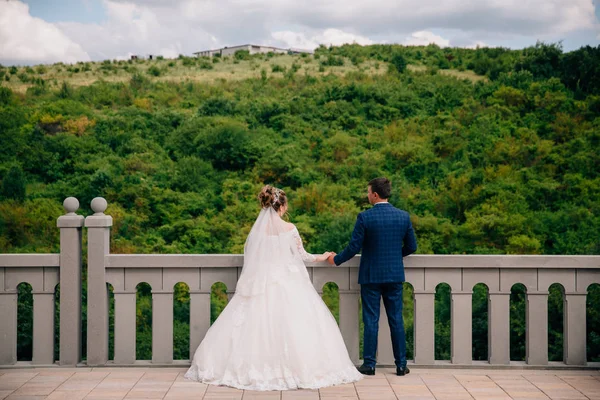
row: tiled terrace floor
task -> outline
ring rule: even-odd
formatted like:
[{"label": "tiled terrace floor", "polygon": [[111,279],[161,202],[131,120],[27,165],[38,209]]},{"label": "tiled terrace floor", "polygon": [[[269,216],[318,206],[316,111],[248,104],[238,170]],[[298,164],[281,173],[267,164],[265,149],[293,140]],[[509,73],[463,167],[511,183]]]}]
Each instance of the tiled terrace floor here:
[{"label": "tiled terrace floor", "polygon": [[301,390],[278,392],[255,392],[205,385],[183,379],[185,368],[80,368],[74,369],[56,368],[40,369],[0,369],[0,400],[66,399],[73,400],[88,399],[92,400],[141,399],[278,399],[286,400],[297,399],[360,399],[364,400],[407,399],[446,399],[450,400],[469,399],[556,399],[573,400],[600,399],[600,371],[594,370],[577,371],[567,370],[418,369],[414,369],[405,377],[396,376],[393,369],[380,368],[375,376],[367,377],[360,382],[317,390]]}]

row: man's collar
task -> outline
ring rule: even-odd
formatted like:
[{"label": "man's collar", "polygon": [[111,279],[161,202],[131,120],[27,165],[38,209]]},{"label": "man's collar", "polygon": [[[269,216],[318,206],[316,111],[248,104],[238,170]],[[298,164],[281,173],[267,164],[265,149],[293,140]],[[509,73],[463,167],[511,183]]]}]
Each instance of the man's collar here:
[{"label": "man's collar", "polygon": [[374,206],[382,204],[391,204],[388,202],[377,202],[379,203],[375,203]]}]

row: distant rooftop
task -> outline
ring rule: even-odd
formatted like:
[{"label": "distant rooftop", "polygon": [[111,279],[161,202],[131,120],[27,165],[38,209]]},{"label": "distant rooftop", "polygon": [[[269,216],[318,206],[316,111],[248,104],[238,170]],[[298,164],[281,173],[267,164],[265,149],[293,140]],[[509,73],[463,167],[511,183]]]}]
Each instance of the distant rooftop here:
[{"label": "distant rooftop", "polygon": [[272,46],[265,45],[247,44],[241,44],[243,45],[230,46],[226,46],[221,48],[215,49],[204,50],[192,53],[194,54],[211,53],[215,53],[220,52],[224,50],[230,50],[239,48],[240,49],[249,48],[268,49],[279,52],[307,53],[313,54],[312,50],[301,49],[297,48],[283,48]]}]

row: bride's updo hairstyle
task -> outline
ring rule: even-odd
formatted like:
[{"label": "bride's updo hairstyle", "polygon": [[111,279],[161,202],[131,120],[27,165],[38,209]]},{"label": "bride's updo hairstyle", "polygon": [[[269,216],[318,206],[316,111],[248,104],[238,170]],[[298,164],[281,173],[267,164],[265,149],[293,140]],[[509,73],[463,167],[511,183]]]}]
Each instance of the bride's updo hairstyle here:
[{"label": "bride's updo hairstyle", "polygon": [[262,189],[258,196],[258,198],[261,204],[262,208],[274,207],[272,208],[276,211],[279,211],[279,209],[287,204],[287,198],[285,192],[282,190],[274,187],[270,185],[265,185]]}]

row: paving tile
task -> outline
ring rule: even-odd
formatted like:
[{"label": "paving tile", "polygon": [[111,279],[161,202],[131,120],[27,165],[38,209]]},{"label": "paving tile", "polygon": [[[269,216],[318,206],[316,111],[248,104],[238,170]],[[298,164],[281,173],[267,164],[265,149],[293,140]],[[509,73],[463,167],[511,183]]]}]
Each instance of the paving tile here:
[{"label": "paving tile", "polygon": [[206,385],[200,384],[195,387],[173,387],[169,390],[164,398],[165,399],[173,400],[178,399],[202,399],[206,391]]},{"label": "paving tile", "polygon": [[472,396],[468,392],[456,379],[455,377],[451,375],[425,374],[420,377],[427,386],[436,399],[458,400],[467,399],[472,400]]},{"label": "paving tile", "polygon": [[256,391],[244,390],[243,397],[242,395],[242,400],[258,400],[262,399],[269,400],[279,400],[281,397],[281,391]]},{"label": "paving tile", "polygon": [[569,400],[587,400],[588,398],[556,375],[524,375],[522,376],[529,381],[542,391],[549,397],[554,400],[558,400],[562,399]]},{"label": "paving tile", "polygon": [[488,376],[511,397],[514,399],[543,399],[547,400],[550,398],[545,395],[543,391],[520,375],[506,375],[503,370],[502,375],[493,374]]},{"label": "paving tile", "polygon": [[[144,375],[144,371],[128,369],[124,371],[99,371],[102,372],[108,372],[108,375],[99,383],[92,390],[85,398],[87,400],[119,400],[123,399],[142,377]],[[96,369],[97,371],[102,369]]]},{"label": "paving tile", "polygon": [[281,394],[281,400],[319,400],[319,390],[303,389],[295,390],[283,391]]},{"label": "paving tile", "polygon": [[436,398],[431,394],[422,394],[424,395],[414,393],[400,392],[395,391],[395,392],[397,399],[408,400],[431,400]]},{"label": "paving tile", "polygon": [[115,372],[109,373],[101,383],[108,382],[128,382],[132,381],[136,382],[141,379],[145,372],[139,371],[128,371],[121,373]]},{"label": "paving tile", "polygon": [[60,375],[66,373],[86,372],[90,372],[94,369],[90,367],[34,367],[36,368],[20,369],[18,371],[34,371],[40,374],[48,374],[52,375],[53,374]]},{"label": "paving tile", "polygon": [[178,372],[165,372],[159,373],[152,371],[144,374],[129,392],[125,398],[128,399],[138,399],[142,398],[149,399],[161,399],[166,396],[167,393],[171,388],[174,382],[177,378],[179,374]]},{"label": "paving tile", "polygon": [[477,400],[484,399],[511,400],[510,396],[507,395],[506,392],[491,379],[487,376],[483,375],[460,375],[454,375],[455,379],[466,389],[473,398]]},{"label": "paving tile", "polygon": [[357,389],[354,384],[344,384],[322,388],[318,390],[321,399],[358,399]]},{"label": "paving tile", "polygon": [[120,400],[124,398],[128,394],[129,390],[121,390],[99,389],[93,389],[85,398],[85,400]]},{"label": "paving tile", "polygon": [[9,396],[14,390],[0,390],[0,400],[2,400]]},{"label": "paving tile", "polygon": [[206,400],[218,400],[216,399],[238,400],[242,399],[243,394],[243,390],[241,390],[224,386],[209,385],[203,399]]},{"label": "paving tile", "polygon": [[393,391],[398,399],[415,400],[428,399],[430,400],[435,398],[429,389],[419,375],[415,375],[411,374],[402,377],[390,374],[387,378]]},{"label": "paving tile", "polygon": [[386,375],[382,374],[381,375],[369,376],[365,376],[365,378],[359,381],[353,383],[356,387],[373,386],[389,386],[389,383],[386,377]]},{"label": "paving tile", "polygon": [[59,386],[56,390],[59,391],[65,391],[69,390],[80,391],[87,390],[88,392],[93,389],[109,375],[109,372],[85,372],[81,373],[75,373],[68,379]]},{"label": "paving tile", "polygon": [[141,378],[140,382],[171,382],[175,381],[180,374],[179,372],[170,371],[166,372],[158,372],[152,371],[150,372],[146,372]]},{"label": "paving tile", "polygon": [[409,385],[407,386],[416,385],[421,385],[426,386],[422,379],[420,375],[412,374],[403,376],[391,375],[387,375],[386,378],[390,384],[395,385]]},{"label": "paving tile", "polygon": [[125,399],[163,399],[166,394],[166,390],[136,390],[132,389],[125,397]]},{"label": "paving tile", "polygon": [[53,391],[50,395],[45,398],[48,400],[81,400],[85,398],[89,393],[92,389],[88,390],[57,390]]},{"label": "paving tile", "polygon": [[385,374],[384,373],[373,376],[369,376],[362,380],[354,384],[359,398],[363,400],[395,400],[396,396]]},{"label": "paving tile", "polygon": [[121,373],[138,372],[142,372],[155,371],[158,369],[154,369],[149,367],[126,367],[128,368],[120,367],[102,367],[100,368],[93,368],[93,371],[105,371],[111,373]]},{"label": "paving tile", "polygon": [[32,371],[24,372],[11,371],[0,376],[0,390],[4,391],[9,390],[13,391],[19,388],[38,374],[37,372],[30,372]]},{"label": "paving tile", "polygon": [[600,381],[593,376],[583,376],[579,375],[575,376],[570,376],[562,375],[562,371],[558,378],[560,378],[574,388],[586,396],[591,399],[600,399]]},{"label": "paving tile", "polygon": [[26,395],[41,396],[47,396],[71,376],[75,373],[73,372],[68,372],[50,371],[48,372],[42,372],[33,377],[20,387],[11,395],[22,396]]}]

